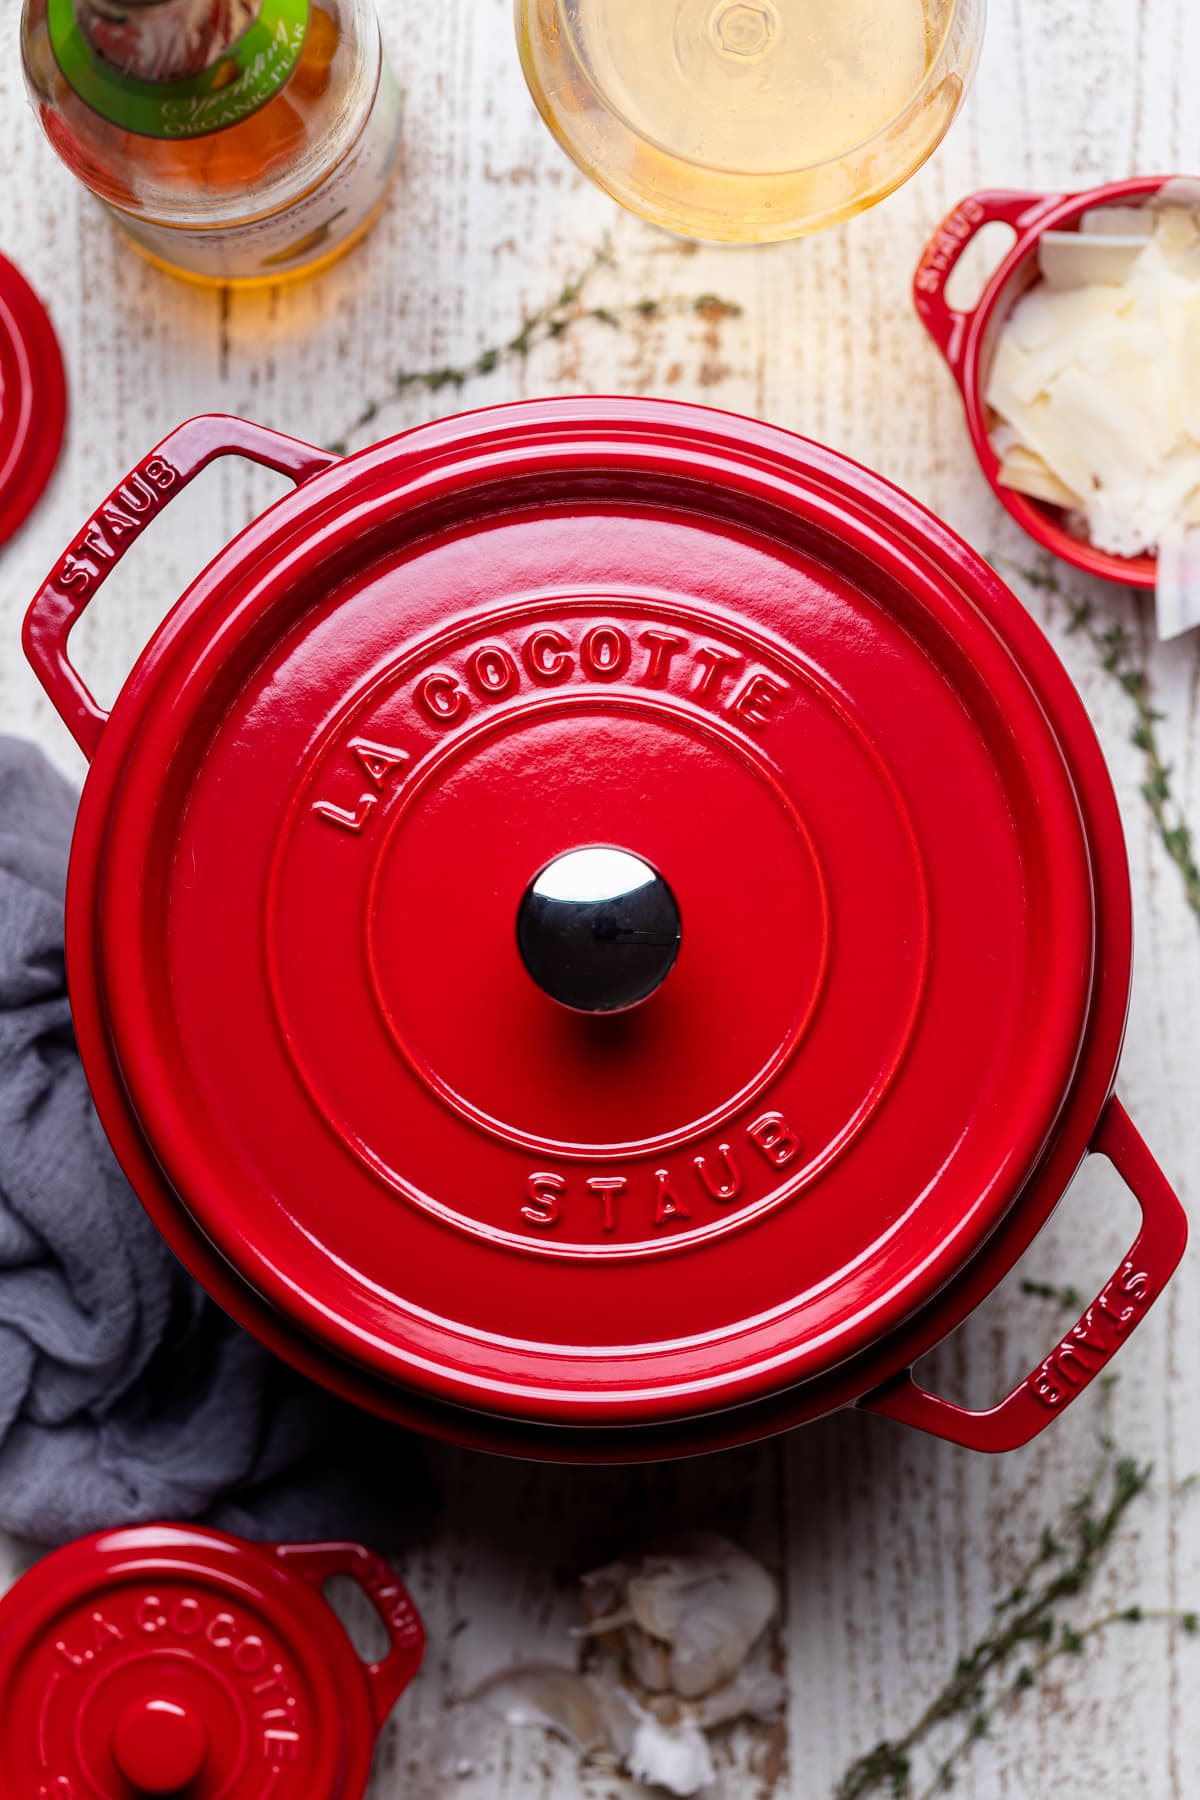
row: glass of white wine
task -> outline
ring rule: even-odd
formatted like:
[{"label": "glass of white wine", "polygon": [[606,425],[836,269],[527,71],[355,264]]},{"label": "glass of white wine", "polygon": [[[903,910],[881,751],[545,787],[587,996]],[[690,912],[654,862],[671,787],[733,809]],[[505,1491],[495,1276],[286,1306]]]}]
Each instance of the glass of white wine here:
[{"label": "glass of white wine", "polygon": [[944,137],[963,102],[983,38],[987,0],[515,0],[519,39],[526,79],[546,123],[578,165],[627,208],[678,233],[713,241],[768,242],[808,233],[865,210],[899,186],[924,163]]}]

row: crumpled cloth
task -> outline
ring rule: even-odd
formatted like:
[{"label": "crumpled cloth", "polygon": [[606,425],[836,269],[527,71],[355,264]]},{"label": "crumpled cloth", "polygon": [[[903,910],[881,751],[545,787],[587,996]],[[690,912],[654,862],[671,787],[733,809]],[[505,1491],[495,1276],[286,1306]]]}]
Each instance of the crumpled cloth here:
[{"label": "crumpled cloth", "polygon": [[417,1441],[337,1400],[282,1364],[208,1300],[159,1236],[121,1172],[92,1106],[73,1036],[65,979],[63,896],[77,798],[34,746],[0,736],[0,1527],[43,1543],[58,1543],[90,1531],[154,1520],[199,1520],[242,1535],[279,1538],[362,1537],[388,1547],[423,1514],[428,1502]]}]

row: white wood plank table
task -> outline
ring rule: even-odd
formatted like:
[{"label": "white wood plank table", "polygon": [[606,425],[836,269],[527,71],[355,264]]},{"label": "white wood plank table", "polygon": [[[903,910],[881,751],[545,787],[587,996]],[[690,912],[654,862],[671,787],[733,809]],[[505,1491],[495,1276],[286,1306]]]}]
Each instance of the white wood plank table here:
[{"label": "white wood plank table", "polygon": [[[979,186],[1078,187],[1136,172],[1200,170],[1200,10],[1192,0],[994,0],[983,64],[964,116],[928,169],[879,209],[816,239],[762,251],[695,249],[621,214],[566,163],[533,111],[517,68],[508,0],[382,0],[385,34],[407,98],[406,168],[386,220],[364,249],[313,286],[229,299],[171,283],[132,256],[50,154],[23,103],[16,46],[18,4],[8,0],[0,27],[0,244],[50,301],[71,372],[69,446],[46,501],[0,557],[0,726],[36,738],[76,777],[82,766],[18,652],[19,616],[51,561],[113,481],[174,424],[198,410],[239,412],[318,443],[336,440],[398,370],[462,364],[513,335],[611,237],[614,266],[594,276],[589,304],[712,293],[742,305],[742,316],[714,323],[685,309],[578,328],[458,390],[406,389],[354,443],[450,410],[533,393],[581,390],[673,394],[762,415],[848,451],[915,493],[986,552],[1036,567],[1035,555],[989,496],[971,456],[956,391],[910,309],[909,275],[928,232],[957,199]],[[781,1573],[787,1598],[781,1648],[790,1702],[778,1732],[736,1731],[721,1747],[721,1796],[829,1796],[852,1757],[910,1724],[976,1635],[1031,1544],[1087,1479],[1104,1403],[1093,1392],[1027,1452],[992,1461],[934,1443],[867,1416],[847,1415],[755,1451],[654,1470],[594,1472],[534,1468],[432,1450],[445,1501],[432,1541],[414,1551],[407,1572],[431,1629],[431,1658],[382,1747],[373,1800],[513,1800],[626,1791],[627,1784],[536,1734],[511,1735],[450,1705],[482,1675],[513,1657],[568,1657],[574,1574],[648,1528],[711,1524],[747,1541]],[[1152,1623],[1111,1632],[1005,1715],[965,1762],[959,1791],[977,1800],[1200,1797],[1200,1732],[1189,1696],[1200,1673],[1200,1643]],[[1087,633],[1069,632],[1066,599],[1013,577],[1083,691],[1114,775],[1128,833],[1139,940],[1122,1094],[1186,1200],[1200,1199],[1200,927],[1142,794],[1146,756],[1131,740],[1134,706]],[[1200,1509],[1164,1491],[1200,1466],[1200,1285],[1196,1255],[1121,1357],[1112,1413],[1120,1445],[1156,1466],[1156,1492],[1139,1503],[1099,1578],[1098,1603],[1200,1604]],[[109,697],[162,613],[206,559],[276,493],[273,477],[227,460],[132,553],[81,630],[80,660]],[[1157,647],[1147,603],[1068,579],[1071,596],[1092,599],[1099,630],[1122,623],[1147,678],[1175,799],[1200,828],[1200,639]],[[930,1372],[945,1390],[984,1403],[1031,1367],[1070,1320],[1011,1281],[938,1356]],[[1024,1263],[1025,1274],[1094,1292],[1132,1236],[1133,1206],[1102,1169],[1090,1169]],[[0,1544],[0,1579],[25,1566],[26,1550]],[[934,1765],[917,1751],[918,1787]]]}]

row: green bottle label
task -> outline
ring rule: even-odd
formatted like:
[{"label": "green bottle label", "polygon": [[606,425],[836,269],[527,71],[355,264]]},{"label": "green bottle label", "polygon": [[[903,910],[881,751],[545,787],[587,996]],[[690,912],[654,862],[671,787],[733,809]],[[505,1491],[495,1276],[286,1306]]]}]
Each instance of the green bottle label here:
[{"label": "green bottle label", "polygon": [[66,80],[94,111],[125,130],[159,139],[186,139],[214,133],[238,123],[270,101],[289,80],[299,60],[309,25],[310,0],[264,0],[259,18],[209,68],[180,80],[156,82],[125,75],[99,53],[77,21],[74,0],[48,0],[48,28],[55,55]]}]

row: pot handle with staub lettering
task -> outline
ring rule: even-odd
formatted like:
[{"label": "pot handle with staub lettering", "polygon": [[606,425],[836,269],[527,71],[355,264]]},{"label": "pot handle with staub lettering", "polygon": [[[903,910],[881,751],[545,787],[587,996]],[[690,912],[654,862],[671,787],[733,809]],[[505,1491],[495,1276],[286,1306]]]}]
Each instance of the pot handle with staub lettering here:
[{"label": "pot handle with staub lettering", "polygon": [[909,1368],[858,1402],[860,1406],[965,1447],[988,1452],[1007,1452],[1021,1447],[1038,1435],[1099,1375],[1160,1294],[1183,1256],[1189,1228],[1183,1207],[1119,1100],[1110,1099],[1089,1149],[1108,1158],[1140,1204],[1143,1225],[1119,1269],[1079,1320],[1040,1365],[998,1405],[982,1412],[965,1408],[932,1394],[918,1384]]},{"label": "pot handle with staub lettering", "polygon": [[24,652],[60,716],[89,762],[95,754],[108,716],[69,659],[68,641],[73,628],[115,566],[158,514],[209,464],[222,457],[239,456],[277,471],[299,484],[331,467],[340,458],[313,446],[232,416],[200,415],[181,425],[151,451],[102,503],[55,566],[27,611],[23,633]]},{"label": "pot handle with staub lettering", "polygon": [[978,233],[988,224],[999,223],[1011,226],[1020,236],[1059,205],[1064,196],[1009,190],[985,190],[968,196],[945,218],[928,242],[916,270],[913,287],[914,301],[918,315],[957,377],[962,366],[964,347],[976,314],[952,308],[946,297],[946,287],[955,268]]},{"label": "pot handle with staub lettering", "polygon": [[426,1643],[425,1630],[415,1606],[402,1582],[385,1558],[361,1545],[349,1543],[275,1545],[274,1553],[286,1567],[320,1592],[328,1581],[338,1576],[351,1579],[371,1601],[387,1632],[390,1643],[388,1654],[376,1663],[364,1665],[377,1728],[381,1730],[399,1698],[416,1675],[423,1660]]}]

